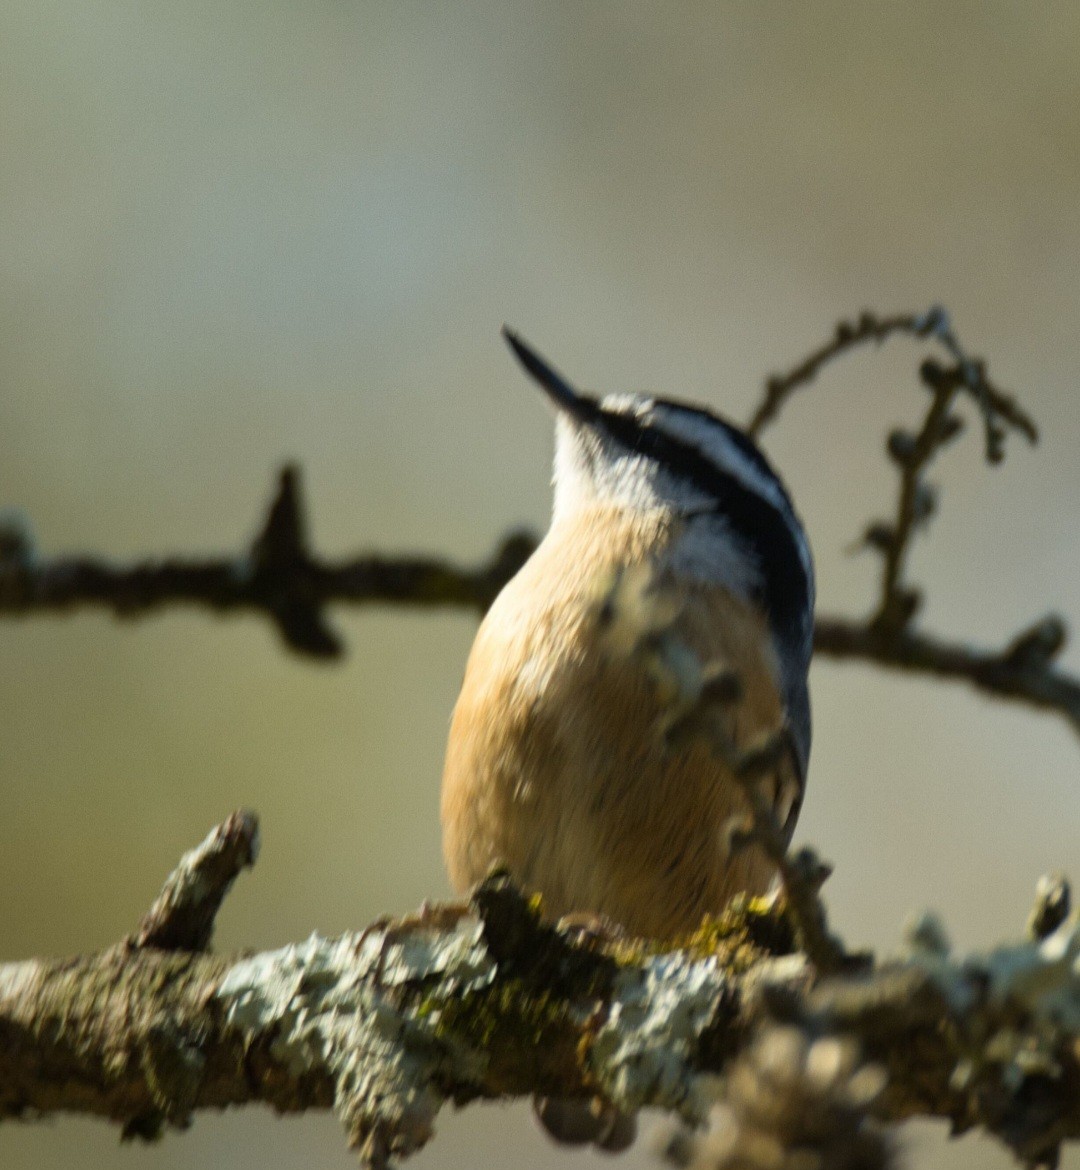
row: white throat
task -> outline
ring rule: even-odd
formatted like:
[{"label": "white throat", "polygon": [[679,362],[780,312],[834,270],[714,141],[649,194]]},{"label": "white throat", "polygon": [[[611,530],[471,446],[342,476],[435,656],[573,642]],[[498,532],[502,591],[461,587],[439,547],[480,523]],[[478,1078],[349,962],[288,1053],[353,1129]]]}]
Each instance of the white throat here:
[{"label": "white throat", "polygon": [[723,514],[708,510],[713,503],[708,495],[661,469],[652,459],[628,451],[569,418],[562,416],[557,419],[554,471],[553,525],[572,520],[576,515],[596,507],[615,507],[643,516],[660,513],[680,521],[680,533],[674,544],[663,551],[661,567],[681,577],[728,589],[742,598],[750,598],[761,585],[761,568],[733,532]]}]

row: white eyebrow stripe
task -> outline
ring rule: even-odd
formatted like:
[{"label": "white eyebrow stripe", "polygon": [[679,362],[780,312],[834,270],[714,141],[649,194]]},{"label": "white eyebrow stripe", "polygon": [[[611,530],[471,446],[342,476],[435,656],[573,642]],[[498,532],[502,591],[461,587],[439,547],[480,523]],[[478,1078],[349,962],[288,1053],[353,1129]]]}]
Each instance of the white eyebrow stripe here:
[{"label": "white eyebrow stripe", "polygon": [[657,423],[670,434],[692,446],[721,467],[729,471],[746,487],[759,493],[788,518],[794,532],[801,562],[809,578],[813,577],[812,559],[805,533],[785,489],[775,473],[763,468],[738,446],[722,424],[711,425],[693,413],[655,404],[653,413]]},{"label": "white eyebrow stripe", "polygon": [[812,556],[802,525],[780,480],[772,470],[759,464],[732,439],[723,420],[715,416],[657,401],[648,396],[618,393],[605,396],[601,402],[603,409],[631,415],[658,428],[675,440],[695,450],[720,470],[732,476],[745,488],[765,499],[786,518],[795,536],[800,561],[809,581],[813,580]]},{"label": "white eyebrow stripe", "polygon": [[731,473],[746,487],[763,496],[785,513],[791,513],[791,505],[775,476],[768,474],[749,457],[730,437],[721,423],[715,419],[711,425],[692,412],[678,410],[659,404],[651,404],[651,419],[670,435],[703,454],[719,467]]}]

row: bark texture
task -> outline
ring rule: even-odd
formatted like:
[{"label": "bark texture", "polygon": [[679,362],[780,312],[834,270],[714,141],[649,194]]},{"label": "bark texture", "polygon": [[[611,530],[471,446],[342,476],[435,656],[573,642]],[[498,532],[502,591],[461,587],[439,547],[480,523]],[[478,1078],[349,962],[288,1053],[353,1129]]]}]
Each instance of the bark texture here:
[{"label": "bark texture", "polygon": [[[840,969],[824,975],[796,946],[797,926],[780,900],[737,900],[725,915],[667,951],[579,925],[546,925],[536,905],[497,875],[480,886],[470,903],[424,908],[414,916],[334,939],[318,938],[257,955],[218,957],[204,952],[205,923],[185,937],[177,924],[200,920],[193,907],[216,904],[240,865],[249,863],[257,829],[252,814],[236,814],[182,861],[155,906],[158,939],[180,940],[173,948],[141,943],[145,929],[101,954],[0,965],[0,1118],[82,1112],[118,1122],[128,1136],[154,1137],[166,1126],[186,1127],[197,1110],[262,1102],[281,1112],[333,1108],[365,1163],[377,1166],[415,1151],[433,1136],[435,1118],[444,1102],[535,1094],[602,1098],[624,1110],[655,1105],[696,1126],[707,1119],[732,1067],[778,1026],[797,1029],[809,1045],[833,1037],[879,1071],[880,1091],[858,1093],[853,1123],[931,1115],[996,1133],[1028,1163],[1052,1161],[1062,1141],[1080,1136],[1080,921],[1068,915],[1068,891],[1060,881],[1042,884],[1027,938],[984,955],[955,956],[936,921],[928,917],[911,931],[904,957],[885,963],[847,955]],[[173,931],[165,905],[177,907]]]}]

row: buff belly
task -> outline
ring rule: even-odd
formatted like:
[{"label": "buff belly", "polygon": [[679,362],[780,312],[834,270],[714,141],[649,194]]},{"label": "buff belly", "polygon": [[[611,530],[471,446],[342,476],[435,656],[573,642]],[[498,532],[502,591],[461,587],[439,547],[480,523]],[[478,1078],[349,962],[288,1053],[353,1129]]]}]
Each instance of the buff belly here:
[{"label": "buff belly", "polygon": [[[613,645],[601,601],[604,584],[619,567],[654,559],[666,536],[628,522],[613,546],[613,518],[608,514],[552,530],[532,559],[497,599],[478,632],[451,725],[442,789],[444,852],[451,880],[463,892],[501,865],[524,887],[541,893],[549,917],[582,911],[604,915],[638,936],[667,937],[693,929],[740,891],[763,892],[774,868],[756,847],[729,854],[725,831],[731,817],[746,814],[744,789],[709,741],[698,737],[673,748],[663,735],[665,705],[640,653]],[[764,627],[748,605],[720,588],[676,581],[669,585],[673,614],[668,630],[704,664],[721,664],[738,674],[742,695],[728,712],[730,738],[741,748],[776,730],[782,717]]]}]

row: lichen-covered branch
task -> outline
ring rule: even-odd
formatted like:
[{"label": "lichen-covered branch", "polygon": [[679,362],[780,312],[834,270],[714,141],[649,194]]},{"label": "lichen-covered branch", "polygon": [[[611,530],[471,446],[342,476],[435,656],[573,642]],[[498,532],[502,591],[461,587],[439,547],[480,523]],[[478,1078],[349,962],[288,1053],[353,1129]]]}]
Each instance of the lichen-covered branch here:
[{"label": "lichen-covered branch", "polygon": [[253,865],[258,856],[259,838],[257,818],[248,810],[239,810],[213,830],[203,842],[184,856],[132,936],[130,942],[133,947],[148,947],[165,950],[205,950],[209,945],[217,913],[233,882],[243,869]]},{"label": "lichen-covered branch", "polygon": [[[444,1102],[540,1093],[602,1098],[625,1110],[654,1105],[695,1124],[705,1120],[747,1053],[752,1067],[765,1059],[754,1046],[779,1025],[798,1030],[805,1073],[810,1044],[828,1036],[877,1070],[873,1093],[842,1086],[829,1090],[856,1132],[864,1107],[882,1122],[926,1115],[951,1119],[957,1130],[977,1126],[997,1135],[1028,1162],[1051,1161],[1060,1143],[1080,1136],[1080,927],[1059,881],[1042,890],[1030,936],[985,955],[953,956],[940,926],[928,918],[912,931],[904,957],[823,977],[794,947],[794,934],[782,900],[736,901],[721,918],[666,949],[575,925],[549,925],[536,904],[495,875],[465,904],[422,908],[415,916],[335,939],[313,938],[269,953],[228,957],[127,941],[99,954],[64,960],[37,960],[0,966],[0,1119],[80,1112],[116,1121],[128,1136],[154,1137],[166,1126],[185,1127],[197,1110],[262,1102],[279,1111],[335,1109],[365,1163],[377,1167],[426,1143]],[[235,875],[221,859],[254,818],[238,813],[180,865],[215,901]],[[845,1055],[840,1065],[854,1076],[856,1061]],[[179,870],[166,889],[186,887]]]}]

